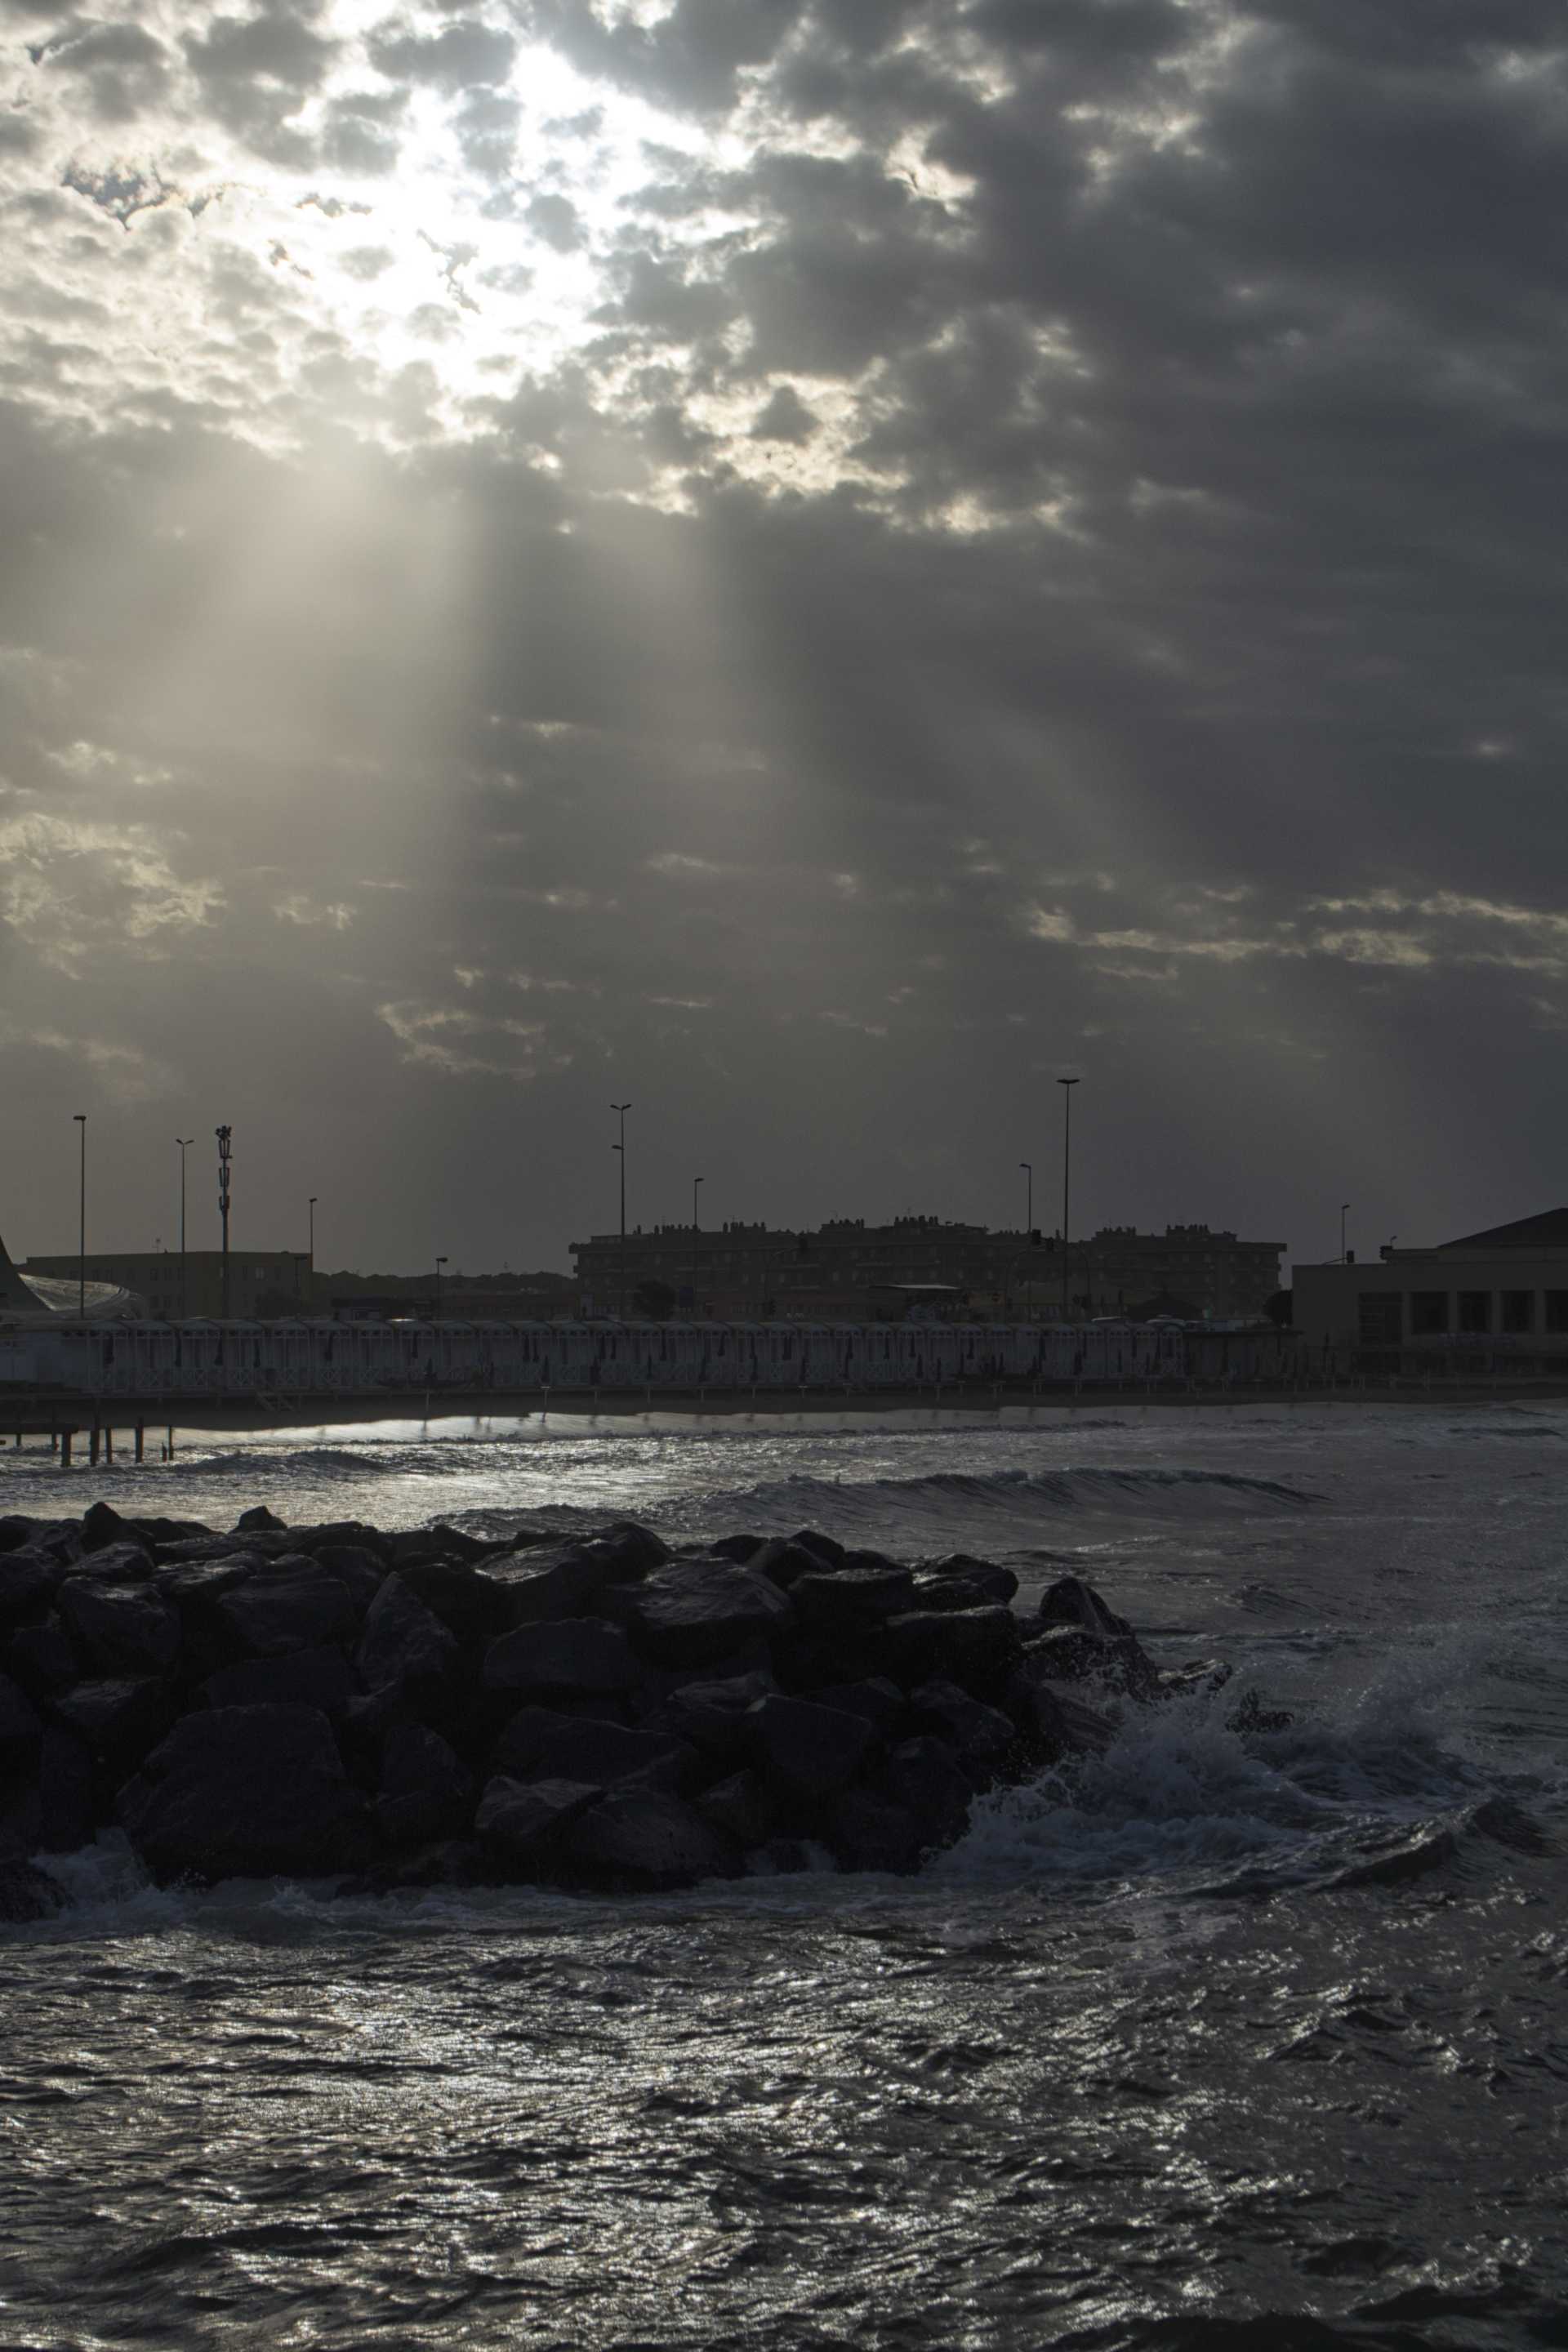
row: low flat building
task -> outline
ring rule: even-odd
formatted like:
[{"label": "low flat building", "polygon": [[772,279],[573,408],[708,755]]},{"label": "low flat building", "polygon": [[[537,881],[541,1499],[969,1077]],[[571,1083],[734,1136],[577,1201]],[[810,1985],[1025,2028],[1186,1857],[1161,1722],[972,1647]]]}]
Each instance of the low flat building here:
[{"label": "low flat building", "polygon": [[[84,1261],[76,1255],[29,1257],[21,1269],[26,1276],[75,1283],[84,1265],[87,1282],[118,1286],[145,1301],[144,1312],[156,1318],[217,1318],[224,1314],[223,1253],[219,1251],[89,1252]],[[235,1250],[229,1252],[227,1313],[232,1319],[265,1319],[308,1310],[311,1296],[310,1260],[306,1253]]]},{"label": "low flat building", "polygon": [[1568,1358],[1568,1208],[1564,1206],[1426,1248],[1384,1248],[1376,1259],[1296,1265],[1293,1277],[1292,1322],[1312,1347],[1394,1367],[1390,1359],[1491,1351],[1503,1358]]}]

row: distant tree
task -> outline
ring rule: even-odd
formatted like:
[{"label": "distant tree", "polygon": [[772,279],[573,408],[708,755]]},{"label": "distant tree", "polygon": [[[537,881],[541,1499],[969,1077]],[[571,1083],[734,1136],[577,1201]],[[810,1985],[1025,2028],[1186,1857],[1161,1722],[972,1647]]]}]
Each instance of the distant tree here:
[{"label": "distant tree", "polygon": [[1263,1310],[1264,1316],[1280,1328],[1290,1328],[1293,1318],[1293,1292],[1287,1287],[1275,1292],[1265,1304]]},{"label": "distant tree", "polygon": [[639,1285],[633,1294],[631,1303],[635,1313],[647,1320],[664,1320],[669,1318],[677,1303],[677,1292],[671,1286],[657,1278],[649,1278]]}]

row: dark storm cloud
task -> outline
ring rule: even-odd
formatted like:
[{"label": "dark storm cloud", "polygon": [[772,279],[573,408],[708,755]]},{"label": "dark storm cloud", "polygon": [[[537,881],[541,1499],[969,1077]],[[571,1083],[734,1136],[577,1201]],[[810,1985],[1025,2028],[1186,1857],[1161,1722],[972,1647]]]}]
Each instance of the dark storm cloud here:
[{"label": "dark storm cloud", "polygon": [[[637,1100],[643,1214],[678,1213],[695,1150],[731,1213],[1004,1213],[1013,1164],[1046,1139],[1040,1099],[1059,1066],[1081,1068],[1090,1216],[1213,1215],[1326,1247],[1311,1218],[1345,1189],[1401,1233],[1485,1223],[1552,1194],[1564,1137],[1553,1070],[1568,1013],[1560,623],[1568,383],[1561,352],[1567,98],[1558,15],[1525,4],[1127,0],[684,0],[658,18],[544,0],[530,18],[410,10],[356,41],[327,8],[191,15],[179,48],[48,13],[28,109],[77,109],[9,212],[23,258],[0,441],[5,785],[0,799],[1,1055],[62,1118],[75,1073],[132,1125],[246,1079],[283,1184],[308,1147],[354,1184],[343,1102],[398,1178],[365,1202],[366,1254],[405,1258],[437,1218],[477,1255],[558,1257],[567,1225],[605,1221],[584,1160],[612,1096]],[[405,122],[439,114],[508,244],[499,252],[321,189],[315,278],[205,232],[152,133],[103,135],[163,108],[278,159],[387,184]],[[109,376],[95,357],[124,286],[196,286],[199,321],[176,364]],[[526,117],[530,35],[542,31],[604,95],[570,134]],[[637,185],[605,195],[616,104],[628,91],[668,118]],[[319,308],[325,271],[403,308],[387,347],[357,343]],[[563,270],[588,289],[574,347],[542,357],[526,335]],[[526,1167],[531,1242],[516,1242],[517,1188],[495,1165]]]}]

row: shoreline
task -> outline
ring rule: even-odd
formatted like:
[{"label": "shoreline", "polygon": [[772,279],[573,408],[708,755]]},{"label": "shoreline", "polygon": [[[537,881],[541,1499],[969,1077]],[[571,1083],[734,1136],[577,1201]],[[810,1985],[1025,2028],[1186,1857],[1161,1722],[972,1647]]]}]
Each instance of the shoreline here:
[{"label": "shoreline", "polygon": [[61,1394],[0,1397],[0,1456],[61,1432],[76,1438],[181,1430],[243,1433],[318,1429],[359,1422],[475,1423],[561,1419],[578,1422],[664,1419],[767,1421],[881,1414],[975,1417],[1082,1413],[1085,1410],[1237,1411],[1293,1407],[1448,1407],[1568,1402],[1568,1381],[1387,1383],[1364,1381],[1319,1386],[1254,1384],[1217,1387],[1096,1386],[1034,1391],[976,1383],[973,1387],[870,1390],[725,1390],[495,1391],[358,1391],[289,1398],[108,1398]]}]

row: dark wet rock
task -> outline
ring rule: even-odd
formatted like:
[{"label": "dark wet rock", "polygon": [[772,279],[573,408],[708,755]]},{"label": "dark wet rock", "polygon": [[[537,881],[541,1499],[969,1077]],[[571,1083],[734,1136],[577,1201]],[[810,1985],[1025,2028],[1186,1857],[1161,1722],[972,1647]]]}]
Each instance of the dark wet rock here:
[{"label": "dark wet rock", "polygon": [[80,1671],[76,1651],[58,1617],[20,1628],[12,1634],[4,1653],[5,1668],[35,1700],[49,1697],[71,1686],[79,1678]]},{"label": "dark wet rock", "polygon": [[576,1822],[603,1801],[605,1790],[594,1783],[557,1779],[525,1782],[500,1774],[487,1782],[476,1816],[476,1831],[496,1855],[530,1875],[560,1862],[565,1836]]},{"label": "dark wet rock", "polygon": [[22,1687],[8,1675],[0,1673],[0,1773],[17,1770],[37,1753],[42,1739],[42,1724],[38,1713]]},{"label": "dark wet rock", "polygon": [[1012,1569],[963,1553],[955,1553],[921,1563],[921,1578],[959,1579],[979,1590],[985,1600],[1006,1602],[1016,1597],[1020,1581]]},{"label": "dark wet rock", "polygon": [[752,1563],[767,1546],[769,1538],[756,1534],[738,1533],[720,1538],[708,1548],[714,1556],[727,1558],[739,1564]]},{"label": "dark wet rock", "polygon": [[832,1849],[840,1866],[847,1871],[910,1872],[918,1866],[922,1850],[921,1830],[914,1815],[905,1807],[861,1788],[847,1791],[835,1808],[832,1829]]},{"label": "dark wet rock", "polygon": [[63,1895],[57,1884],[27,1859],[19,1845],[8,1840],[0,1843],[0,1923],[11,1925],[24,1924],[50,1916],[63,1906]]},{"label": "dark wet rock", "polygon": [[803,1575],[832,1573],[840,1563],[826,1559],[821,1552],[793,1540],[774,1538],[764,1543],[743,1563],[758,1573],[767,1576],[780,1590],[788,1591]]},{"label": "dark wet rock", "polygon": [[747,1874],[760,1876],[780,1876],[813,1874],[834,1869],[835,1862],[831,1849],[807,1837],[776,1836],[747,1855],[744,1865]]},{"label": "dark wet rock", "polygon": [[811,1553],[822,1563],[832,1570],[844,1567],[847,1555],[845,1547],[830,1536],[816,1530],[803,1529],[797,1531],[788,1541]]},{"label": "dark wet rock", "polygon": [[973,1790],[947,1744],[928,1736],[906,1740],[890,1750],[868,1780],[870,1794],[905,1811],[912,1820],[921,1849],[939,1847],[953,1843],[965,1828]]},{"label": "dark wet rock", "polygon": [[97,1775],[91,1752],[82,1739],[63,1726],[52,1723],[45,1725],[38,1759],[36,1793],[37,1826],[31,1836],[38,1851],[55,1853],[72,1853],[91,1843],[97,1829]]},{"label": "dark wet rock", "polygon": [[775,1825],[774,1807],[757,1772],[746,1769],[714,1785],[694,1801],[694,1809],[710,1826],[742,1848],[751,1848],[765,1842]]},{"label": "dark wet rock", "polygon": [[913,1691],[910,1704],[910,1726],[917,1733],[928,1733],[947,1742],[978,1785],[989,1786],[1006,1768],[1020,1744],[1017,1727],[1007,1714],[973,1698],[957,1685],[938,1677]]},{"label": "dark wet rock", "polygon": [[854,1777],[878,1738],[874,1727],[865,1716],[825,1706],[803,1699],[774,1695],[753,1703],[746,1718],[752,1752],[769,1790],[804,1800],[818,1801],[845,1787]]},{"label": "dark wet rock", "polygon": [[1042,1595],[1039,1614],[1042,1630],[1030,1644],[1032,1650],[1048,1646],[1059,1679],[1096,1679],[1141,1697],[1153,1696],[1157,1673],[1127,1620],[1114,1613],[1095,1589],[1075,1576],[1058,1579]]},{"label": "dark wet rock", "polygon": [[780,1633],[795,1623],[791,1601],[766,1576],[727,1560],[708,1557],[670,1566],[639,1586],[612,1588],[604,1597],[604,1605],[626,1629],[637,1647],[658,1664],[701,1667],[726,1656],[749,1639]]},{"label": "dark wet rock", "polygon": [[322,1570],[315,1559],[307,1555],[288,1555],[258,1565],[250,1575],[226,1590],[216,1602],[217,1614],[241,1651],[251,1656],[278,1656],[345,1638],[353,1629],[356,1614],[346,1586]]},{"label": "dark wet rock", "polygon": [[35,1523],[29,1518],[16,1515],[0,1516],[0,1557],[29,1546],[32,1541]]},{"label": "dark wet rock", "polygon": [[[439,1560],[403,1567],[399,1571],[405,1584],[468,1650],[479,1650],[498,1637],[513,1621],[509,1589],[504,1581],[468,1561]],[[342,1555],[336,1549],[319,1555],[326,1567]],[[379,1588],[380,1572],[369,1597]]]},{"label": "dark wet rock", "polygon": [[994,1598],[985,1580],[945,1575],[933,1577],[922,1576],[915,1580],[910,1606],[914,1610],[952,1613],[993,1605]]},{"label": "dark wet rock", "polygon": [[807,1691],[805,1695],[821,1706],[864,1716],[879,1731],[887,1732],[904,1712],[907,1701],[899,1685],[885,1676],[871,1676],[858,1680],[829,1685]]},{"label": "dark wet rock", "polygon": [[1266,1708],[1253,1689],[1243,1693],[1239,1702],[1226,1718],[1226,1728],[1240,1738],[1267,1735],[1288,1728],[1295,1719],[1289,1710]]},{"label": "dark wet rock", "polygon": [[484,1683],[493,1689],[522,1691],[556,1689],[583,1693],[623,1694],[639,1684],[642,1668],[621,1627],[587,1617],[520,1626],[492,1643],[484,1654]]},{"label": "dark wet rock", "polygon": [[1048,1664],[1033,1652],[1026,1654],[1009,1680],[1004,1696],[1005,1708],[1017,1727],[1027,1749],[1037,1761],[1057,1761],[1065,1756],[1101,1752],[1115,1738],[1116,1723],[1113,1716],[1087,1705],[1075,1689],[1052,1682],[1047,1670]]},{"label": "dark wet rock", "polygon": [[276,1657],[245,1659],[218,1669],[200,1685],[199,1701],[209,1707],[256,1705],[300,1705],[314,1707],[332,1717],[340,1717],[362,1688],[353,1664],[339,1647],[326,1646],[293,1652]]},{"label": "dark wet rock", "polygon": [[199,1613],[227,1591],[241,1583],[267,1563],[266,1556],[253,1550],[230,1550],[198,1559],[161,1560],[153,1575],[153,1589],[183,1611],[189,1609]]},{"label": "dark wet rock", "polygon": [[1156,1673],[1153,1696],[1161,1701],[1213,1692],[1224,1687],[1232,1679],[1234,1669],[1230,1663],[1214,1659],[1186,1661],[1181,1666]]},{"label": "dark wet rock", "polygon": [[615,1789],[571,1826],[564,1842],[573,1864],[591,1876],[615,1885],[653,1889],[689,1885],[705,1878],[734,1874],[741,1858],[733,1843],[693,1808],[667,1791],[647,1787]]},{"label": "dark wet rock", "polygon": [[89,1675],[162,1675],[173,1666],[181,1648],[181,1622],[175,1610],[154,1591],[144,1585],[100,1585],[75,1576],[64,1580],[58,1592],[58,1604],[62,1621],[75,1642]]},{"label": "dark wet rock", "polygon": [[645,1726],[691,1744],[711,1759],[740,1759],[748,1749],[749,1735],[744,1719],[749,1707],[776,1689],[772,1674],[761,1669],[733,1676],[708,1681],[689,1682],[669,1692],[647,1718]]},{"label": "dark wet rock", "polygon": [[324,1715],[303,1706],[254,1706],[201,1711],[185,1717],[148,1758],[141,1772],[120,1792],[119,1811],[127,1833],[154,1876],[163,1881],[187,1876],[206,1880],[299,1872],[307,1874],[351,1866],[362,1842],[362,1812]]},{"label": "dark wet rock", "polygon": [[383,1576],[391,1563],[392,1536],[359,1519],[320,1523],[314,1526],[292,1529],[279,1540],[282,1548],[320,1558],[326,1550],[343,1548],[367,1551],[381,1564]]},{"label": "dark wet rock", "polygon": [[860,1565],[862,1555],[856,1555],[843,1570],[804,1573],[792,1586],[789,1593],[804,1630],[828,1634],[878,1625],[913,1606],[914,1580],[910,1570],[889,1563]]},{"label": "dark wet rock", "polygon": [[689,1786],[699,1766],[696,1752],[689,1744],[666,1733],[565,1715],[546,1707],[524,1706],[512,1717],[497,1740],[492,1756],[492,1770],[521,1780],[531,1778],[575,1780],[605,1787],[635,1777],[670,1790]]},{"label": "dark wet rock", "polygon": [[306,1545],[297,1534],[262,1531],[253,1531],[243,1537],[234,1534],[212,1534],[157,1543],[156,1559],[160,1569],[175,1569],[240,1559],[252,1562],[306,1550]]},{"label": "dark wet rock", "polygon": [[395,1531],[382,1539],[388,1564],[396,1570],[443,1560],[475,1562],[495,1548],[484,1539],[442,1523],[429,1528]]},{"label": "dark wet rock", "polygon": [[[387,1567],[379,1554],[362,1543],[333,1543],[312,1548],[310,1554],[322,1572],[345,1586],[357,1614],[363,1616],[384,1580]],[[418,1584],[413,1585],[424,1599],[428,1597]]]},{"label": "dark wet rock", "polygon": [[235,1522],[236,1531],[241,1533],[251,1530],[265,1531],[279,1531],[285,1529],[287,1522],[264,1505],[258,1505],[241,1513]]},{"label": "dark wet rock", "polygon": [[426,1844],[458,1835],[468,1824],[473,1803],[473,1783],[453,1748],[439,1734],[421,1724],[395,1725],[387,1735],[383,1754],[379,1790],[372,1808],[379,1832],[391,1844]]},{"label": "dark wet rock", "polygon": [[451,1633],[395,1573],[386,1579],[366,1614],[355,1662],[367,1691],[387,1686],[424,1696],[443,1690],[449,1683],[459,1658],[458,1644]]},{"label": "dark wet rock", "polygon": [[628,1527],[595,1538],[534,1547],[523,1552],[491,1558],[489,1570],[506,1582],[510,1623],[535,1623],[596,1613],[603,1596],[612,1588],[634,1585],[668,1558],[666,1547],[646,1530]]},{"label": "dark wet rock", "polygon": [[153,1549],[147,1538],[109,1505],[100,1501],[90,1506],[81,1517],[79,1537],[80,1551],[84,1557],[100,1553],[108,1549],[129,1546],[143,1553],[150,1563]]},{"label": "dark wet rock", "polygon": [[64,1572],[62,1564],[42,1550],[28,1546],[0,1555],[0,1625],[18,1624],[47,1610]]},{"label": "dark wet rock", "polygon": [[106,1543],[72,1564],[77,1576],[104,1587],[119,1584],[144,1584],[152,1579],[155,1566],[153,1547],[137,1539]]},{"label": "dark wet rock", "polygon": [[1019,1622],[1006,1606],[993,1604],[952,1612],[916,1612],[889,1619],[886,1630],[889,1669],[905,1687],[914,1687],[936,1676],[952,1680],[974,1696],[989,1696],[1001,1689],[1021,1650]]},{"label": "dark wet rock", "polygon": [[130,1771],[167,1732],[174,1710],[167,1685],[159,1678],[102,1678],[80,1682],[50,1700],[52,1717],[79,1738],[96,1760],[116,1774]]}]

